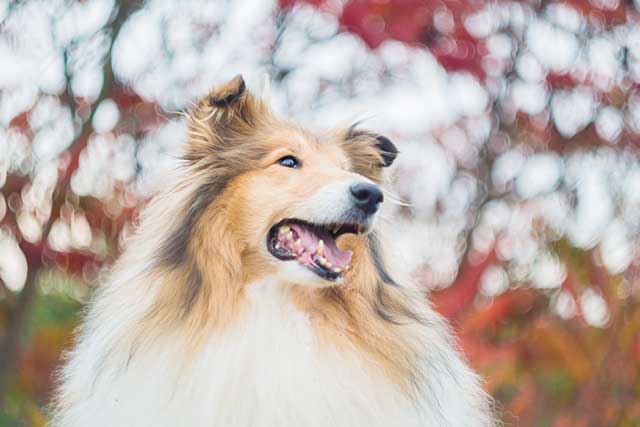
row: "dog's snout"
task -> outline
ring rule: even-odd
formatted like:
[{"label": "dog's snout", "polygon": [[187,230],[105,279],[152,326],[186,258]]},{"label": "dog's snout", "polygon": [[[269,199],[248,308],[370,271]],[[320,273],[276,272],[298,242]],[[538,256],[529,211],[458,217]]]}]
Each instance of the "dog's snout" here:
[{"label": "dog's snout", "polygon": [[382,192],[378,186],[368,183],[358,183],[350,187],[350,189],[355,205],[360,209],[367,214],[372,214],[376,212],[384,197]]}]

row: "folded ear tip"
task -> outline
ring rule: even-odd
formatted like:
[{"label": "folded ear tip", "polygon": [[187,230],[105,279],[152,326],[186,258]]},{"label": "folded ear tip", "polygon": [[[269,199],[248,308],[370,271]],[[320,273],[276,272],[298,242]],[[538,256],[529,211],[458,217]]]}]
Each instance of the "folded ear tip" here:
[{"label": "folded ear tip", "polygon": [[392,143],[390,139],[384,136],[380,135],[376,138],[378,142],[377,146],[382,150],[391,153],[397,154],[398,152],[397,147]]},{"label": "folded ear tip", "polygon": [[237,86],[240,92],[244,91],[245,87],[246,87],[244,79],[242,75],[243,74],[236,74],[230,82],[230,84]]},{"label": "folded ear tip", "polygon": [[384,162],[383,166],[387,167],[391,165],[397,156],[399,152],[396,146],[387,137],[381,136],[376,137],[377,142],[376,146],[380,151]]},{"label": "folded ear tip", "polygon": [[209,104],[213,107],[224,107],[228,106],[238,99],[239,99],[246,89],[246,85],[242,75],[238,74],[232,79],[215,90],[209,98]]}]

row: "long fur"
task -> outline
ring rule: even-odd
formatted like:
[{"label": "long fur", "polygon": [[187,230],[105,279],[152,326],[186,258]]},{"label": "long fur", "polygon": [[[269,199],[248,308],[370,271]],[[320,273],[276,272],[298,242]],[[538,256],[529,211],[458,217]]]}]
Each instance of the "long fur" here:
[{"label": "long fur", "polygon": [[[475,375],[462,360],[446,324],[428,305],[425,297],[401,271],[394,271],[385,251],[384,229],[378,224],[368,235],[343,235],[338,244],[353,251],[351,267],[339,284],[317,284],[290,272],[288,265],[269,256],[263,247],[268,227],[293,213],[319,219],[329,215],[343,202],[339,190],[355,179],[382,184],[384,167],[391,163],[398,152],[387,138],[354,129],[315,135],[272,115],[266,105],[247,91],[241,77],[236,77],[198,102],[188,114],[189,135],[183,162],[173,185],[146,206],[134,235],[90,305],[74,349],[67,356],[52,414],[52,427],[109,426],[447,426],[483,427],[493,425],[490,404]],[[270,165],[289,149],[304,157],[302,169],[293,173]]]}]

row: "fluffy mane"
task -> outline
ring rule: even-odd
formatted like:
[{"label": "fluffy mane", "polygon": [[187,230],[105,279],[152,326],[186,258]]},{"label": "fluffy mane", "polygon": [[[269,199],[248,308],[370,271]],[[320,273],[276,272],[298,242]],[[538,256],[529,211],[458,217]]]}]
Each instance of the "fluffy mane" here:
[{"label": "fluffy mane", "polygon": [[[95,293],[75,348],[63,369],[53,425],[61,427],[80,426],[86,419],[82,409],[122,387],[117,378],[124,378],[157,348],[166,349],[179,372],[188,371],[202,362],[215,339],[242,329],[255,310],[251,294],[253,285],[274,277],[277,267],[264,257],[251,238],[267,231],[254,228],[247,206],[257,201],[244,197],[252,171],[258,170],[280,140],[318,141],[319,137],[273,115],[265,104],[247,91],[240,75],[200,100],[187,113],[188,137],[182,162],[172,185],[156,196],[142,212],[134,234],[103,286]],[[366,235],[343,235],[341,245],[353,253],[351,264],[340,285],[321,287],[298,286],[295,282],[281,284],[283,300],[301,314],[312,332],[314,351],[321,355],[345,354],[347,359],[355,358],[369,377],[380,379],[428,414],[423,419],[435,422],[425,425],[458,426],[490,426],[491,420],[488,400],[474,375],[460,359],[447,325],[430,309],[425,296],[412,285],[411,279],[391,268],[384,246],[384,231],[380,225]],[[328,133],[321,138],[331,141],[354,173],[382,186],[384,169],[398,153],[388,138],[352,128]],[[175,381],[194,385],[195,379],[183,380],[177,372]],[[455,411],[461,423],[451,421]],[[266,194],[274,189],[266,187],[260,194]],[[308,188],[320,186],[320,178]],[[458,399],[455,404],[440,399]],[[266,195],[262,203],[271,203]]]}]

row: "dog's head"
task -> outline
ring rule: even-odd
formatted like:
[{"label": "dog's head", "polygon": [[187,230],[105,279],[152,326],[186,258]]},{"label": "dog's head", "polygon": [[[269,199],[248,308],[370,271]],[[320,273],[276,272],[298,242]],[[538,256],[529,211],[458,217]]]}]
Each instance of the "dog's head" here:
[{"label": "dog's head", "polygon": [[[189,112],[189,141],[185,157],[189,172],[199,183],[184,220],[189,229],[185,232],[198,234],[195,245],[201,249],[208,247],[225,234],[239,249],[243,267],[273,272],[283,280],[302,285],[327,286],[340,281],[349,267],[352,255],[349,246],[358,239],[364,239],[373,226],[376,214],[384,198],[380,183],[383,168],[391,165],[397,154],[396,147],[385,137],[352,128],[317,136],[295,125],[274,116],[264,103],[249,93],[240,75],[229,82],[215,89]],[[189,250],[175,245],[166,249],[176,257]],[[225,221],[213,219],[222,211]]]}]

